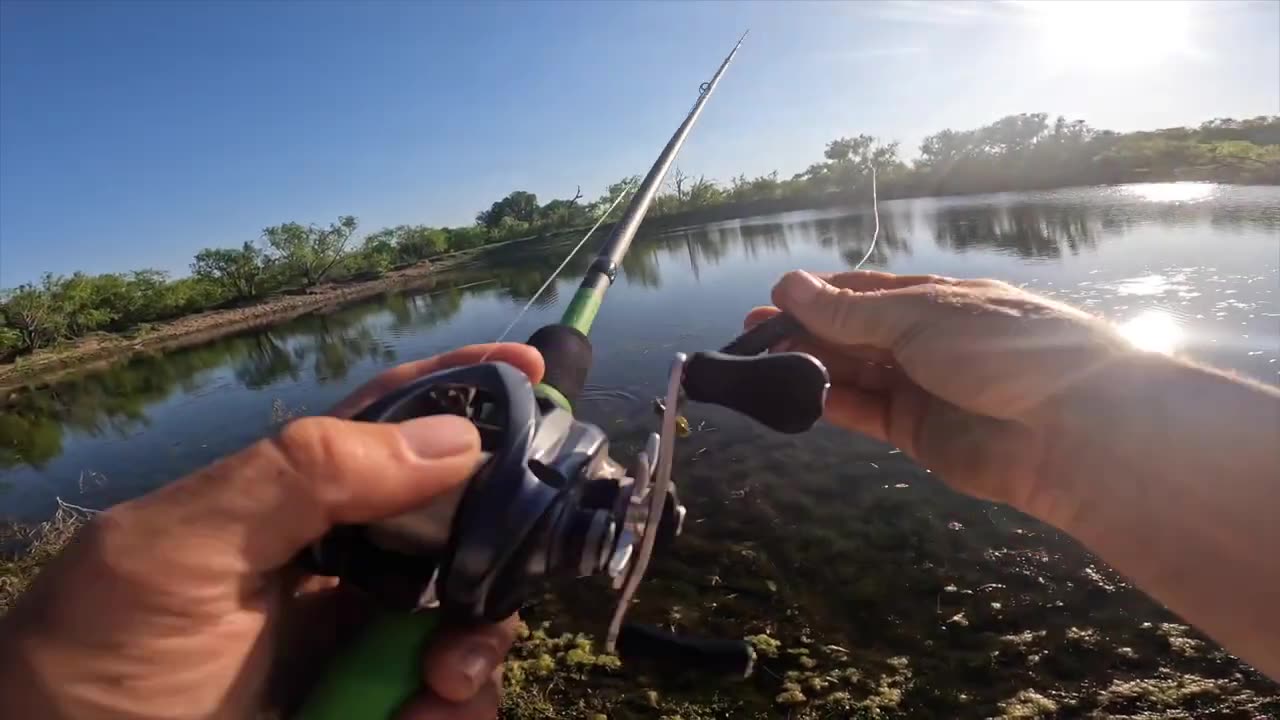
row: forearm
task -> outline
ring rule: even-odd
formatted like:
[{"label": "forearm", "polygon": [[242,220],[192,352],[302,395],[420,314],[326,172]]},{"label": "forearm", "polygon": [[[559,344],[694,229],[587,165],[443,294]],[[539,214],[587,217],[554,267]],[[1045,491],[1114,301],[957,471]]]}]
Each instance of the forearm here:
[{"label": "forearm", "polygon": [[1071,534],[1150,595],[1263,672],[1280,678],[1280,501],[1280,391],[1163,357],[1142,355],[1118,361],[1097,372],[1062,399],[1047,422],[1052,445],[1025,510]]}]

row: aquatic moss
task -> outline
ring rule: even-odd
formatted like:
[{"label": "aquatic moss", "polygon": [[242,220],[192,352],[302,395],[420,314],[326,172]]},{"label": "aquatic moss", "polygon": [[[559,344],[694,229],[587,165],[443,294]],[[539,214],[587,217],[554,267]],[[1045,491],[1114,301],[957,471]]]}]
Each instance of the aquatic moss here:
[{"label": "aquatic moss", "polygon": [[1093,628],[1081,628],[1073,626],[1068,628],[1065,634],[1065,638],[1068,642],[1087,647],[1095,647],[1099,642],[1101,638],[1099,632]]},{"label": "aquatic moss", "polygon": [[831,681],[824,677],[818,676],[808,678],[805,682],[805,687],[816,694],[824,691],[831,683]]},{"label": "aquatic moss", "polygon": [[1037,718],[1052,714],[1058,711],[1059,707],[1058,703],[1032,689],[1023,689],[1011,697],[999,703],[1003,718]]},{"label": "aquatic moss", "polygon": [[766,634],[758,634],[746,637],[745,641],[752,645],[756,652],[760,655],[766,657],[776,657],[783,644]]},{"label": "aquatic moss", "polygon": [[1174,708],[1189,699],[1205,696],[1217,696],[1234,689],[1233,683],[1187,674],[1180,674],[1166,670],[1162,670],[1152,677],[1123,680],[1116,679],[1099,696],[1099,705],[1104,706],[1120,701],[1140,700],[1160,708]]},{"label": "aquatic moss", "polygon": [[805,703],[808,699],[803,693],[799,685],[791,682],[787,682],[782,685],[782,691],[775,696],[775,703],[784,706],[797,705]]},{"label": "aquatic moss", "polygon": [[1204,644],[1201,640],[1185,636],[1190,629],[1187,626],[1173,623],[1161,623],[1156,632],[1165,638],[1172,652],[1185,657],[1193,657],[1199,655]]},{"label": "aquatic moss", "polygon": [[821,699],[823,704],[839,706],[847,706],[851,699],[850,694],[846,691],[841,690],[832,693]]},{"label": "aquatic moss", "polygon": [[905,671],[908,675],[910,674],[908,669],[910,665],[909,657],[901,656],[890,657],[886,662],[901,672]]},{"label": "aquatic moss", "polygon": [[1000,642],[1004,645],[1012,647],[1021,650],[1026,650],[1045,637],[1047,633],[1045,630],[1036,631],[1027,630],[1020,633],[1008,635],[1000,637]]}]

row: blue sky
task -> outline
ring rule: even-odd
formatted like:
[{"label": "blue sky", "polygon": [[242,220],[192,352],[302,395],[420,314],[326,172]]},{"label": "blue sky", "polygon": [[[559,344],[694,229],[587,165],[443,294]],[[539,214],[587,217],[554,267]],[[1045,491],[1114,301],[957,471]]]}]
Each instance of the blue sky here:
[{"label": "blue sky", "polygon": [[909,154],[925,134],[946,127],[972,127],[1021,110],[1061,113],[1120,131],[1192,123],[1211,117],[1280,113],[1280,2],[1138,3],[636,3],[253,2],[0,2],[0,288],[36,278],[42,271],[118,271],[151,266],[183,274],[195,250],[253,240],[264,226],[291,220],[319,222],[354,213],[366,231],[397,223],[460,224],[511,189],[529,189],[543,198],[571,195],[578,184],[590,198],[613,180],[645,170],[722,56],[744,28],[752,33],[678,163],[687,171],[725,180],[737,173],[796,172],[814,161],[833,137],[865,132],[902,141]]}]

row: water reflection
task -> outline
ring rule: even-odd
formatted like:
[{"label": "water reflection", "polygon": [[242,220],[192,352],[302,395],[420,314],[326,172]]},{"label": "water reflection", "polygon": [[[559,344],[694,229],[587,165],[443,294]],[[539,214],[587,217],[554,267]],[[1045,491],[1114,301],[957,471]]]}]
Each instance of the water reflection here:
[{"label": "water reflection", "polygon": [[1005,207],[944,208],[936,216],[934,236],[938,246],[962,252],[978,249],[992,250],[1025,258],[1058,258],[1065,254],[1075,254],[1094,247],[1100,234],[1102,219],[1087,208],[1054,206],[1021,205]]},{"label": "water reflection", "polygon": [[[1221,350],[1258,352],[1258,338],[1275,338],[1275,330],[1248,328],[1266,315],[1280,226],[1280,196],[1275,189],[1182,185],[1076,189],[1043,193],[882,202],[879,237],[868,263],[896,271],[1000,275],[1115,317],[1135,344],[1160,353],[1191,348],[1192,327],[1164,311],[1127,306],[1133,300],[1175,307],[1179,317],[1216,320]],[[547,280],[580,238],[573,236],[503,246],[440,279],[452,287],[390,294],[349,307],[330,309],[198,347],[149,355],[51,386],[10,393],[0,410],[0,468],[43,467],[62,453],[69,432],[94,438],[127,436],[148,427],[148,411],[169,399],[239,388],[255,392],[287,383],[338,384],[359,378],[357,366],[381,367],[398,360],[402,349],[430,328],[445,327],[464,343],[491,337]],[[830,270],[853,266],[868,252],[876,221],[865,209],[799,212],[674,229],[638,239],[623,262],[611,310],[627,316],[627,340],[637,347],[665,347],[675,335],[699,336],[704,316],[740,318],[740,310],[767,299],[767,287],[777,272],[795,265]],[[533,313],[548,322],[592,261],[593,238],[537,300]],[[1238,262],[1234,275],[1182,260],[1221,251],[1228,240],[1234,251],[1257,259]],[[651,369],[628,356],[629,369],[612,368],[605,362],[592,374],[597,383],[621,385]],[[457,319],[466,307],[485,306],[489,324],[467,333]],[[1069,263],[1087,258],[1096,265],[1084,276]],[[1251,361],[1258,368],[1275,359],[1267,354]],[[728,337],[736,328],[726,324],[714,331]],[[1040,275],[1050,272],[1064,284],[1055,286]],[[1167,260],[1161,267],[1149,264],[1156,255]]]},{"label": "water reflection", "polygon": [[[814,230],[818,233],[820,246],[837,249],[842,260],[850,267],[857,267],[865,256],[869,265],[884,266],[896,255],[911,254],[910,243],[897,227],[905,221],[909,221],[909,217],[895,212],[882,213],[879,219],[879,236],[875,234],[876,218],[870,214],[825,219],[815,223]],[[874,247],[870,244],[876,238]],[[868,257],[867,249],[872,251]]]},{"label": "water reflection", "polygon": [[0,468],[22,465],[40,467],[61,454],[65,433],[72,431],[92,436],[108,434],[125,437],[148,425],[147,408],[179,392],[193,394],[204,391],[216,369],[228,367],[234,380],[247,389],[261,389],[308,374],[319,384],[343,381],[358,362],[375,359],[384,363],[396,360],[396,348],[380,339],[370,324],[376,315],[391,314],[394,328],[420,330],[449,320],[461,305],[461,293],[447,291],[428,296],[389,295],[379,302],[313,313],[269,329],[251,331],[194,348],[139,356],[127,362],[41,388],[16,390],[8,395],[0,419]]}]

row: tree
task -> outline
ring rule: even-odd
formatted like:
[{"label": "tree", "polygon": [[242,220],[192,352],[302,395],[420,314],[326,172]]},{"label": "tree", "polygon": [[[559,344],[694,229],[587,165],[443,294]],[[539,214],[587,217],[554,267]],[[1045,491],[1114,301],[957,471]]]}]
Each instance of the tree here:
[{"label": "tree", "polygon": [[783,190],[783,185],[779,180],[779,173],[775,170],[769,174],[750,179],[745,174],[741,174],[731,180],[731,184],[727,192],[728,199],[735,202],[742,202],[780,197]]},{"label": "tree", "polygon": [[48,294],[54,310],[65,324],[67,337],[79,336],[107,326],[121,317],[122,309],[129,304],[125,280],[119,275],[90,276],[82,272],[77,272],[69,277],[55,277],[47,275],[44,280],[44,291]]},{"label": "tree", "polygon": [[366,237],[357,251],[348,255],[344,267],[344,274],[353,275],[369,274],[380,275],[388,271],[392,266],[396,258],[397,250],[392,233],[383,231]]},{"label": "tree", "polygon": [[683,203],[687,200],[687,191],[686,186],[690,183],[691,179],[678,165],[671,170],[666,182],[679,205]]},{"label": "tree", "polygon": [[528,223],[537,221],[540,208],[535,194],[524,191],[514,191],[504,198],[493,203],[490,208],[477,214],[477,223],[489,229],[495,229],[507,218],[517,221]]},{"label": "tree", "polygon": [[191,267],[192,274],[215,284],[224,289],[228,294],[237,299],[247,299],[255,297],[260,293],[262,280],[268,269],[269,262],[262,250],[250,242],[245,242],[241,249],[211,248],[202,250],[196,255]]},{"label": "tree", "polygon": [[924,138],[919,149],[920,156],[916,161],[917,168],[929,169],[933,168],[942,169],[948,168],[961,159],[973,155],[977,148],[977,140],[975,131],[959,132],[950,129],[946,129]]},{"label": "tree", "polygon": [[592,217],[597,217],[611,207],[613,208],[607,220],[614,220],[621,216],[626,203],[638,187],[641,181],[640,175],[634,175],[611,184],[606,189],[605,193],[590,205],[590,213]]},{"label": "tree", "polygon": [[1025,152],[1044,136],[1048,128],[1047,113],[1025,113],[1004,117],[982,129],[981,136],[985,145],[991,152],[1006,156]]},{"label": "tree", "polygon": [[707,179],[704,175],[700,175],[696,180],[692,180],[688,187],[683,203],[686,208],[695,207],[701,207],[718,203],[724,199],[725,191],[713,180]]},{"label": "tree", "polygon": [[576,202],[582,196],[580,194],[571,200],[557,199],[551,201],[542,206],[539,212],[540,222],[553,227],[566,227],[581,224],[590,220],[590,215],[586,208]]},{"label": "tree", "polygon": [[512,216],[505,216],[497,226],[491,229],[491,237],[506,240],[528,235],[531,229],[531,223],[517,219]]},{"label": "tree", "polygon": [[8,326],[6,321],[0,312],[0,361],[5,361],[10,360],[25,349],[24,342],[21,333],[16,329]]},{"label": "tree", "polygon": [[276,254],[275,259],[290,279],[300,278],[306,287],[311,287],[321,282],[338,261],[342,259],[349,241],[357,227],[357,219],[352,216],[343,216],[326,228],[315,225],[303,226],[297,223],[288,223],[263,229],[263,239]]},{"label": "tree", "polygon": [[813,165],[795,177],[795,180],[805,181],[824,191],[839,189],[849,191],[856,189],[870,174],[873,167],[878,174],[894,173],[903,167],[898,157],[899,142],[881,143],[876,137],[863,134],[852,138],[843,137],[829,142],[824,152],[826,162]]},{"label": "tree", "polygon": [[433,257],[450,250],[450,239],[448,230],[424,226],[397,226],[396,231],[396,241],[397,255],[401,262],[410,263]]},{"label": "tree", "polygon": [[25,352],[43,347],[63,338],[67,331],[67,317],[59,311],[52,291],[58,281],[52,274],[45,273],[39,286],[28,282],[9,292],[1,309],[6,325],[17,335],[19,348]]},{"label": "tree", "polygon": [[488,230],[481,226],[469,226],[448,229],[449,246],[451,250],[465,250],[481,246],[490,240],[491,236]]}]

